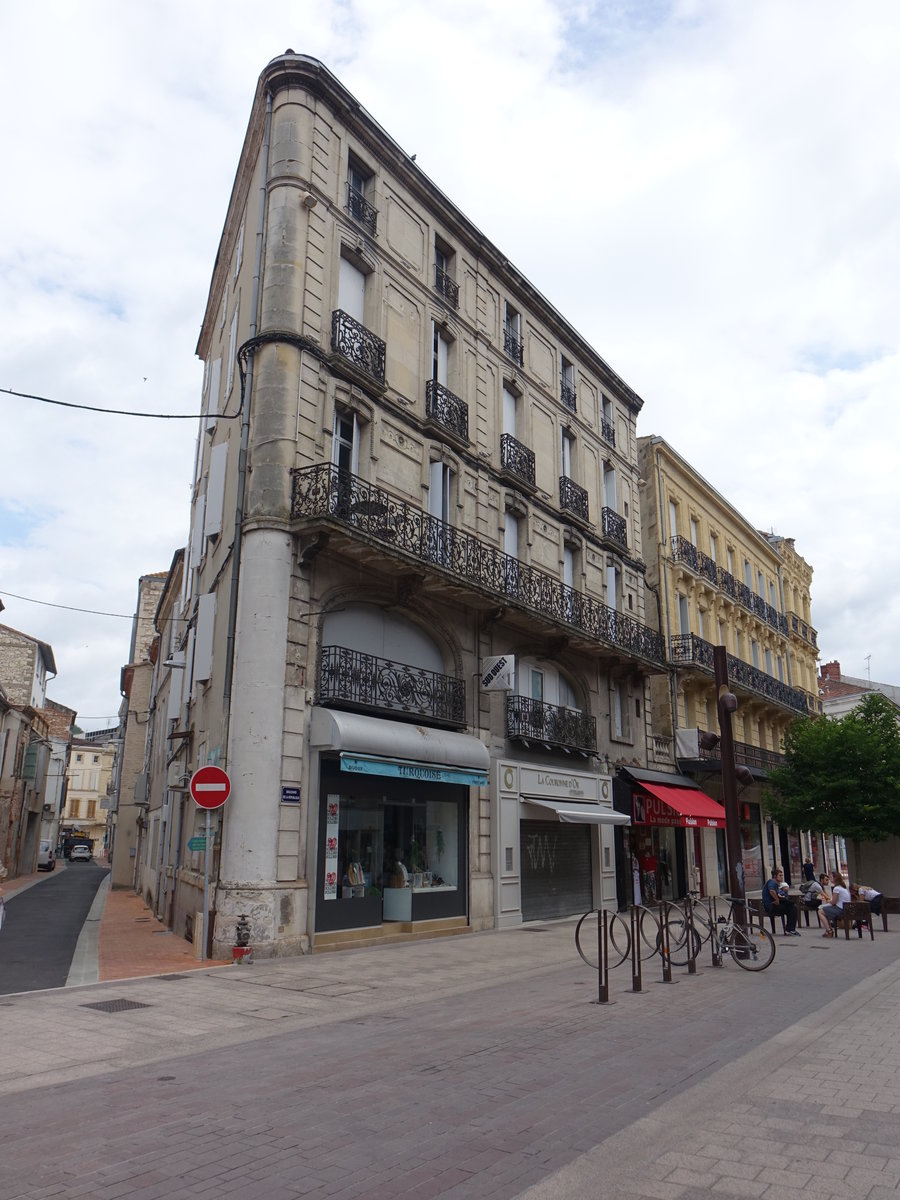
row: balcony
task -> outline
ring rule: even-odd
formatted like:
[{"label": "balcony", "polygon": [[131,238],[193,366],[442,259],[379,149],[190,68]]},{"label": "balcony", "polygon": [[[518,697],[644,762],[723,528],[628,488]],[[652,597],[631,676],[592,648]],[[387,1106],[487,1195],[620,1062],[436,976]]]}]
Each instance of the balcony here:
[{"label": "balcony", "polygon": [[574,414],[577,410],[576,403],[576,393],[575,389],[565,378],[561,378],[560,387],[560,399],[562,404]]},{"label": "balcony", "polygon": [[367,200],[363,194],[348,183],[347,188],[347,211],[352,218],[364,226],[373,237],[376,235],[377,217],[377,210]]},{"label": "balcony", "polygon": [[345,312],[341,310],[335,310],[332,314],[332,330],[331,343],[332,351],[348,361],[367,375],[383,384],[385,379],[386,344]]},{"label": "balcony", "polygon": [[500,441],[501,469],[509,473],[533,487],[535,486],[535,457],[534,452],[526,447],[510,434],[503,434]]},{"label": "balcony", "polygon": [[671,538],[672,556],[675,561],[685,564],[695,572],[699,573],[699,560],[697,547],[681,535],[675,535]]},{"label": "balcony", "polygon": [[446,271],[436,265],[435,268],[435,288],[454,308],[458,308],[458,304],[459,286]]},{"label": "balcony", "polygon": [[[785,760],[784,754],[747,743],[734,740],[735,763],[768,772],[783,765]],[[685,756],[685,761],[698,760],[720,764],[721,760],[720,745],[710,748],[704,748],[699,741],[700,730],[688,729],[679,732],[679,746],[684,747],[685,735],[697,735],[696,749],[693,745]]]},{"label": "balcony", "polygon": [[570,753],[574,752],[586,756],[596,753],[596,723],[594,717],[569,708],[545,703],[524,696],[508,695],[506,709],[507,737],[521,741],[528,746],[537,745]]},{"label": "balcony", "polygon": [[[806,694],[792,687],[728,653],[727,664],[730,684],[738,686],[790,709],[805,716],[809,714]],[[712,673],[714,669],[712,644],[693,634],[673,636],[670,641],[670,658],[673,664],[699,666]]]},{"label": "balcony", "polygon": [[615,448],[615,429],[613,423],[605,419],[601,419],[600,426],[602,438],[612,447]]},{"label": "balcony", "polygon": [[791,611],[787,617],[789,627],[791,632],[809,644],[812,648],[817,649],[817,631],[797,614]]},{"label": "balcony", "polygon": [[698,550],[697,554],[698,562],[698,571],[701,576],[709,581],[716,587],[718,583],[718,577],[716,563],[711,557]]},{"label": "balcony", "polygon": [[562,627],[593,642],[620,650],[657,668],[665,667],[666,656],[663,636],[629,616],[564,584],[559,578],[520,562],[495,546],[464,533],[400,498],[330,464],[320,464],[295,471],[293,484],[292,517],[351,531],[381,545],[385,552],[398,560],[428,565],[453,583],[484,594],[494,603],[511,604]]},{"label": "balcony", "polygon": [[315,698],[315,704],[382,712],[388,710],[421,720],[453,726],[464,726],[466,722],[465,685],[463,680],[402,663],[398,663],[341,646],[327,646],[322,649]]},{"label": "balcony", "polygon": [[733,600],[737,600],[737,582],[732,574],[719,566],[718,571],[718,585],[720,589]]},{"label": "balcony", "polygon": [[434,379],[426,382],[426,418],[463,442],[468,442],[468,408],[465,402]]},{"label": "balcony", "polygon": [[623,547],[627,549],[627,528],[625,519],[609,507],[603,507],[601,513],[601,526],[603,535]]},{"label": "balcony", "polygon": [[562,509],[571,513],[582,522],[589,522],[589,507],[587,491],[568,477],[564,476],[559,478],[559,502]]},{"label": "balcony", "polygon": [[523,344],[518,335],[518,330],[512,327],[504,326],[504,352],[520,367],[523,363]]}]

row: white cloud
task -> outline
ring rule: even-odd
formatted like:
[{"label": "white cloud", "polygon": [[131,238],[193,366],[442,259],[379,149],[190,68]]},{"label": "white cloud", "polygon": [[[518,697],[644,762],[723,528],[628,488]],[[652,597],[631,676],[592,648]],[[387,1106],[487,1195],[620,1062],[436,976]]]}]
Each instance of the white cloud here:
[{"label": "white cloud", "polygon": [[[5,13],[6,60],[0,102],[7,113],[5,186],[0,193],[0,299],[5,321],[0,353],[0,386],[82,404],[182,414],[198,410],[201,373],[194,352],[212,267],[258,73],[287,47],[321,58],[419,165],[535,284],[645,399],[639,432],[662,434],[755,524],[790,536],[815,569],[813,613],[822,653],[858,676],[870,652],[874,679],[900,682],[900,571],[896,543],[900,165],[895,128],[900,27],[892,0],[850,9],[834,0],[729,4],[700,0],[592,4],[533,0],[441,6],[386,0],[324,5],[283,0],[252,10],[234,0],[121,5],[113,0],[37,1]],[[188,482],[196,432],[192,422],[152,422],[77,413],[0,395],[0,589],[59,603],[129,613],[140,574],[165,569],[186,535]],[[130,633],[129,622],[67,613],[7,598],[1,620],[52,642],[61,673],[50,693],[90,717],[113,716]]]}]

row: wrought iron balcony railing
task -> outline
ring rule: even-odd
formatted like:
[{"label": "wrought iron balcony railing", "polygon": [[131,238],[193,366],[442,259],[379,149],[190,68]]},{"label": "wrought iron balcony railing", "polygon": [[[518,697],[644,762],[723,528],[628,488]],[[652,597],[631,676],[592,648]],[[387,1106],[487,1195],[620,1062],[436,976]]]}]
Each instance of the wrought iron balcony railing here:
[{"label": "wrought iron balcony railing", "polygon": [[[808,715],[808,706],[806,694],[790,686],[728,653],[727,662],[730,683],[742,687],[804,715]],[[675,665],[694,665],[702,667],[712,673],[714,669],[712,644],[694,634],[673,635],[670,641],[670,658]]]},{"label": "wrought iron balcony railing", "polygon": [[332,350],[346,359],[378,381],[383,383],[385,378],[386,344],[344,311],[336,309],[332,314],[332,335],[331,340]]},{"label": "wrought iron balcony railing", "polygon": [[535,454],[510,434],[502,434],[500,443],[501,461],[501,469],[508,471],[532,486],[535,484]]},{"label": "wrought iron balcony railing", "polygon": [[601,436],[614,448],[616,443],[615,440],[615,428],[613,423],[601,418]]},{"label": "wrought iron balcony railing", "polygon": [[814,648],[817,648],[817,631],[797,614],[791,611],[788,616],[790,632],[791,631]]},{"label": "wrought iron balcony railing", "polygon": [[562,404],[568,409],[574,413],[577,411],[575,388],[563,378],[560,384],[560,399]]},{"label": "wrought iron balcony railing", "polygon": [[671,539],[673,560],[687,564],[695,572],[699,571],[698,551],[696,546],[687,539],[680,535],[674,535]]},{"label": "wrought iron balcony railing", "polygon": [[398,663],[341,646],[327,646],[322,649],[317,681],[315,704],[336,705],[373,710],[392,710],[455,726],[463,726],[466,722],[465,685],[463,680],[406,664]]},{"label": "wrought iron balcony railing", "polygon": [[523,363],[523,343],[516,335],[516,331],[509,327],[504,327],[504,352],[520,367]]},{"label": "wrought iron balcony railing", "polygon": [[448,573],[451,578],[509,604],[513,602],[543,618],[556,622],[601,644],[614,647],[657,666],[665,665],[666,655],[663,636],[629,616],[571,588],[553,575],[525,564],[496,547],[460,531],[419,508],[330,464],[320,464],[295,471],[292,502],[292,517],[322,519],[359,532],[382,544],[388,553],[408,556]]},{"label": "wrought iron balcony railing", "polygon": [[[740,765],[744,765],[767,771],[772,770],[784,764],[785,758],[784,754],[735,740],[734,745],[735,762]],[[700,760],[721,761],[720,746],[710,749],[705,749],[699,745],[698,749]]]},{"label": "wrought iron balcony railing", "polygon": [[365,197],[361,192],[348,183],[347,188],[347,212],[357,221],[369,230],[370,234],[374,237],[376,233],[377,219],[377,210]]},{"label": "wrought iron balcony railing", "polygon": [[717,586],[718,582],[717,568],[714,560],[705,553],[698,550],[697,553],[699,574]]},{"label": "wrought iron balcony railing", "polygon": [[464,401],[435,380],[428,380],[426,384],[426,417],[443,427],[461,439],[468,441],[468,407]]},{"label": "wrought iron balcony railing", "polygon": [[737,600],[737,582],[732,574],[723,568],[718,567],[718,584],[720,589],[731,598]]},{"label": "wrought iron balcony railing", "polygon": [[593,716],[564,707],[545,703],[524,696],[508,695],[506,708],[507,737],[531,744],[543,745],[546,749],[561,749],[566,752],[576,752],[585,756],[596,752],[596,722]]},{"label": "wrought iron balcony railing", "polygon": [[455,308],[458,307],[459,286],[446,271],[436,265],[435,268],[435,289],[449,301]]},{"label": "wrought iron balcony railing", "polygon": [[618,543],[622,548],[627,548],[627,527],[625,519],[609,507],[603,507],[601,513],[601,526],[603,535]]},{"label": "wrought iron balcony railing", "polygon": [[589,522],[589,507],[587,491],[568,477],[562,476],[559,480],[559,500],[561,508],[570,512],[584,522]]}]

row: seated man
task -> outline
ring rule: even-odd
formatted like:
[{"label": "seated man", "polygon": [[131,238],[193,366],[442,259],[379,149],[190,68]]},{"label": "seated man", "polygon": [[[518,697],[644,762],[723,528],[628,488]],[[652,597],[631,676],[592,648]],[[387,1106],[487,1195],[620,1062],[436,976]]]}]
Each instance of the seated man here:
[{"label": "seated man", "polygon": [[767,914],[772,917],[784,916],[786,923],[785,936],[801,936],[796,928],[798,913],[796,904],[787,895],[787,886],[784,881],[784,873],[779,869],[773,869],[772,875],[763,888],[762,897],[764,907]]}]

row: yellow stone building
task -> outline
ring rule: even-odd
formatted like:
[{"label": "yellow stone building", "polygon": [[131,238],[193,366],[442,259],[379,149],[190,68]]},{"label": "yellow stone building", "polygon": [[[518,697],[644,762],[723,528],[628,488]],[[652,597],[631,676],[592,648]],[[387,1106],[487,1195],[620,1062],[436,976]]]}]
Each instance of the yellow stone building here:
[{"label": "yellow stone building", "polygon": [[102,736],[94,735],[73,739],[68,768],[66,798],[60,829],[63,840],[76,836],[90,840],[94,857],[97,861],[105,856],[110,787],[116,762],[118,727],[102,732]]},{"label": "yellow stone building", "polygon": [[[746,889],[760,889],[772,863],[782,864],[795,882],[799,881],[801,860],[807,849],[796,834],[782,831],[766,820],[759,803],[766,772],[781,761],[784,733],[795,718],[819,710],[816,688],[816,633],[810,622],[811,567],[796,551],[793,540],[759,531],[660,436],[638,438],[644,556],[647,562],[647,587],[657,594],[659,623],[673,668],[672,675],[651,680],[654,729],[661,735],[673,737],[679,770],[694,777],[714,798],[722,795],[718,750],[701,734],[718,731],[717,699],[713,671],[713,647],[726,647],[730,687],[740,702],[732,720],[737,765],[746,768],[739,798]],[[727,890],[724,830],[697,831],[687,845],[688,871],[707,894]]]}]

